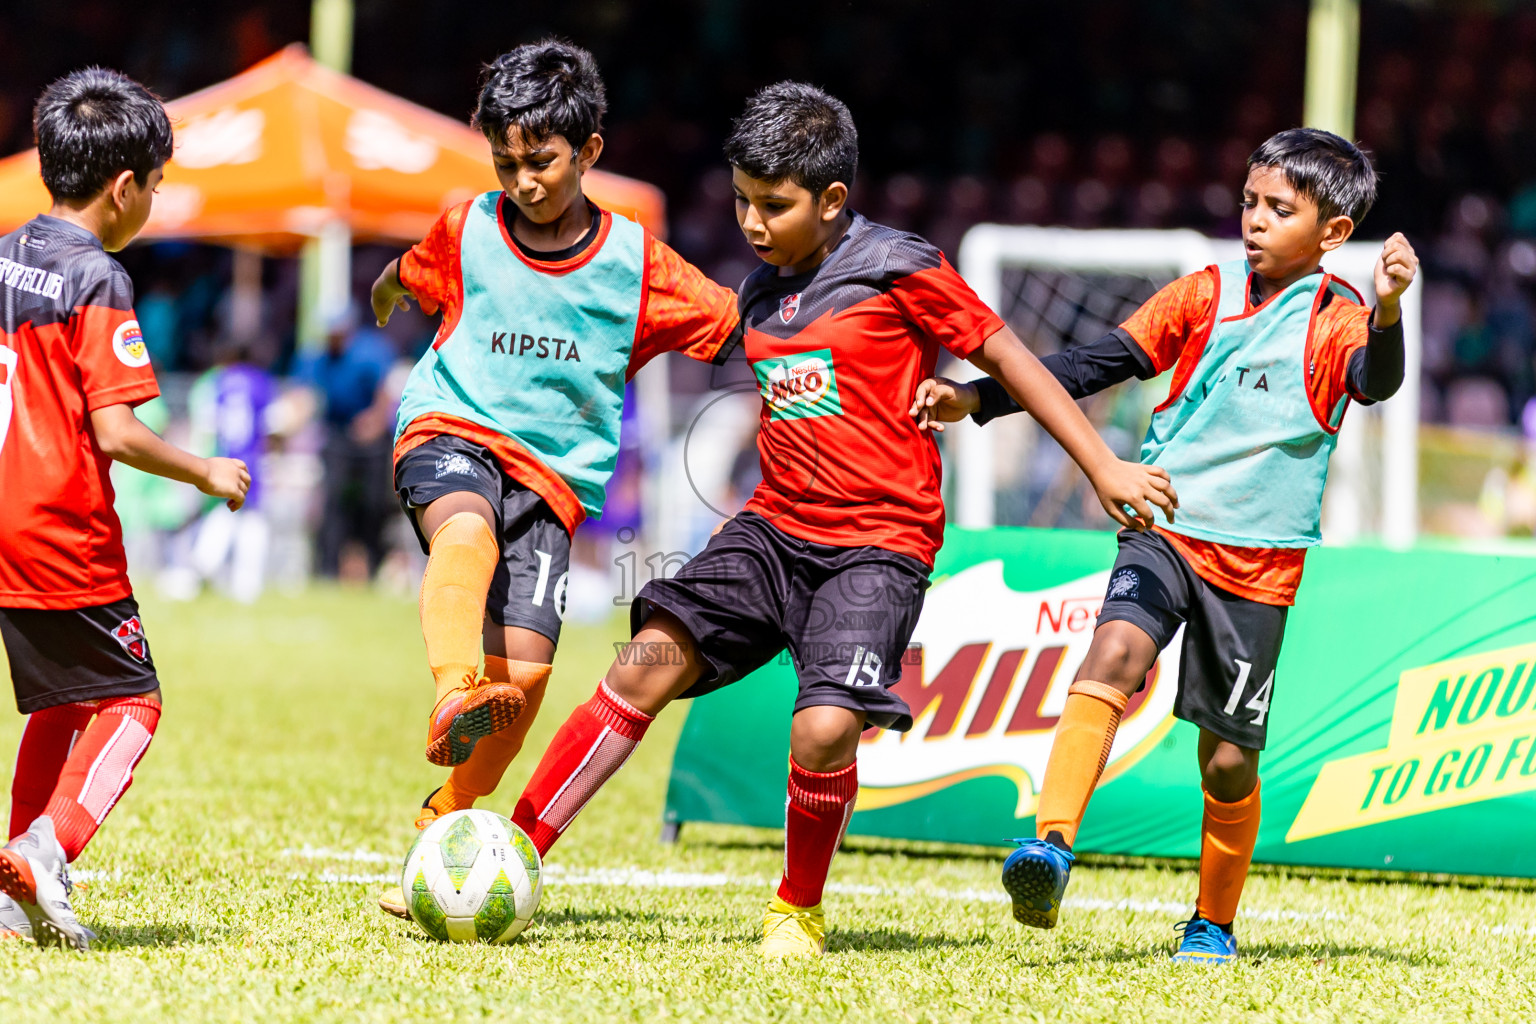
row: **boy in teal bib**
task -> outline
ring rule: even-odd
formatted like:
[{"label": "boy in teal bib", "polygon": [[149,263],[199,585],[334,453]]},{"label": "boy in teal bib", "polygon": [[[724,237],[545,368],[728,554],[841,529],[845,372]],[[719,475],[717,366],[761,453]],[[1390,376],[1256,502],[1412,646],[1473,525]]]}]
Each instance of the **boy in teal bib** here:
[{"label": "boy in teal bib", "polygon": [[[1004,864],[1003,881],[1022,924],[1054,927],[1072,861],[1071,847],[1129,697],[1142,687],[1161,650],[1185,627],[1175,715],[1201,727],[1198,752],[1205,795],[1199,897],[1174,959],[1184,962],[1229,962],[1237,956],[1232,924],[1256,842],[1259,819],[1258,755],[1264,744],[1280,646],[1306,549],[1320,542],[1320,512],[1329,458],[1348,402],[1385,400],[1401,385],[1404,362],[1399,300],[1416,273],[1417,259],[1401,233],[1388,238],[1374,272],[1376,307],[1373,314],[1353,289],[1320,269],[1324,256],[1347,240],[1374,200],[1377,179],[1366,157],[1350,142],[1325,132],[1301,128],[1273,136],[1250,157],[1243,193],[1243,233],[1247,259],[1208,268],[1168,285],[1105,339],[1043,360],[1078,398],[1124,380],[1174,370],[1170,395],[1156,410],[1141,449],[1141,462],[1165,468],[1180,494],[1176,523],[1145,534],[1124,533],[1089,653],[1070,688],[1039,795],[1035,839],[1021,842]],[[912,411],[924,424],[976,414],[979,422],[1014,409],[987,381],[964,385],[936,379],[922,383]]]},{"label": "boy in teal bib", "polygon": [[[443,314],[434,342],[410,373],[400,404],[395,445],[395,486],[429,559],[421,590],[420,617],[437,695],[428,731],[427,759],[455,769],[423,804],[417,827],[492,792],[519,749],[542,700],[563,616],[571,533],[586,516],[601,516],[607,482],[615,466],[626,382],[652,357],[668,350],[715,362],[729,352],[738,328],[735,293],[715,285],[636,223],[596,207],[582,192],[581,178],[601,154],[604,87],[590,53],[566,44],[550,41],[516,48],[486,67],[474,123],[487,136],[502,188],[449,208],[424,240],[384,269],[373,288],[372,303],[380,326],[413,296],[426,312]],[[383,909],[405,917],[404,897],[397,889],[380,900]]]}]

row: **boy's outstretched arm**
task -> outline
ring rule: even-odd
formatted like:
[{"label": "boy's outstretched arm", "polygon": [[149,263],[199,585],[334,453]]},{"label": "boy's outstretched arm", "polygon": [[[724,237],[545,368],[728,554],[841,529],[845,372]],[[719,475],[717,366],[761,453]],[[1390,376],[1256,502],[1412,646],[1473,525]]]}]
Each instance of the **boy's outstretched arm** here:
[{"label": "boy's outstretched arm", "polygon": [[245,463],[239,460],[219,457],[203,458],[190,454],[164,440],[138,420],[128,404],[114,404],[90,411],[91,423],[98,447],[110,458],[151,474],[194,485],[205,494],[225,499],[231,510],[238,510],[243,504],[251,479]]},{"label": "boy's outstretched arm", "polygon": [[[1153,505],[1162,508],[1167,522],[1172,523],[1179,500],[1165,470],[1119,460],[1112,452],[1057,380],[1006,326],[990,336],[969,360],[1001,383],[1014,400],[1040,423],[1085,472],[1107,513],[1121,526],[1139,530],[1152,528],[1154,521]],[[1134,517],[1125,511],[1126,506],[1134,511]]]},{"label": "boy's outstretched arm", "polygon": [[[1074,399],[1086,397],[1133,378],[1148,380],[1158,374],[1151,357],[1124,328],[1116,328],[1092,343],[1076,345],[1040,359],[1040,363]],[[942,431],[942,423],[973,416],[980,426],[998,417],[1023,411],[996,379],[985,377],[965,383],[935,377],[920,384],[912,410],[921,428]]]},{"label": "boy's outstretched arm", "polygon": [[1386,400],[1394,395],[1403,382],[1405,373],[1405,354],[1400,299],[1415,277],[1419,259],[1404,235],[1396,232],[1386,240],[1375,267],[1373,276],[1377,303],[1369,325],[1366,345],[1352,355],[1348,370],[1351,389],[1361,397],[1374,401]]}]

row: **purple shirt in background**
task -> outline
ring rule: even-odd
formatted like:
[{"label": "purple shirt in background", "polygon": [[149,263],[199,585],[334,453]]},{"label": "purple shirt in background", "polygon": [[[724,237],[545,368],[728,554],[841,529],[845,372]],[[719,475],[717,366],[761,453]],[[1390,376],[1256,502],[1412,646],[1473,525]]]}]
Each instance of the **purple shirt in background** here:
[{"label": "purple shirt in background", "polygon": [[262,487],[261,457],[265,448],[265,421],[267,409],[276,396],[276,385],[271,373],[240,362],[216,370],[213,382],[213,422],[215,455],[244,460],[250,471],[252,479],[246,502],[246,508],[254,509],[260,507]]}]

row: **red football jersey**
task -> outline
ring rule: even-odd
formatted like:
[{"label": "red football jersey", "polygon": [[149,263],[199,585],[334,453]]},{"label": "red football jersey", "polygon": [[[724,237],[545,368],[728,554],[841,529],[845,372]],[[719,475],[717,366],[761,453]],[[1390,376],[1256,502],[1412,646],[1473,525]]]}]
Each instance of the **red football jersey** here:
[{"label": "red football jersey", "polygon": [[806,274],[782,278],[771,265],[760,267],[743,283],[741,301],[746,353],[764,396],[758,442],[764,479],[746,506],[795,538],[845,547],[874,546],[916,557],[931,566],[943,539],[944,512],[940,490],[940,457],[932,436],[918,429],[908,411],[919,383],[934,372],[940,346],[963,359],[1004,326],[935,248],[921,238],[872,223],[856,213],[848,231],[824,262]]},{"label": "red football jersey", "polygon": [[95,443],[89,412],[115,404],[138,404],[160,393],[132,307],[132,286],[127,274],[91,233],[57,218],[41,216],[0,239],[0,497],[0,608],[68,609],[106,604],[131,595],[119,521],[114,511],[108,460]]}]

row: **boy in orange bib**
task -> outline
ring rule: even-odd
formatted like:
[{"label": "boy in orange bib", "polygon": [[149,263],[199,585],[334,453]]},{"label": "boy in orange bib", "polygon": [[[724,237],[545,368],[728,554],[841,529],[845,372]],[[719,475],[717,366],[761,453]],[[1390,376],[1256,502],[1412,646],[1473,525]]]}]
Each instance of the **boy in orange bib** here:
[{"label": "boy in orange bib", "polygon": [[[1125,532],[1089,652],[1068,694],[1039,795],[1035,839],[1022,841],[1003,866],[1017,921],[1040,928],[1054,927],[1073,860],[1072,843],[1108,757],[1123,710],[1181,624],[1185,629],[1175,715],[1200,727],[1198,754],[1205,799],[1199,896],[1174,959],[1183,962],[1230,962],[1238,953],[1232,925],[1257,839],[1260,803],[1258,760],[1263,747],[1285,620],[1300,579],[1305,549],[1320,542],[1321,502],[1329,458],[1348,403],[1384,401],[1402,384],[1404,358],[1399,299],[1416,274],[1417,258],[1401,233],[1388,238],[1375,268],[1375,312],[1345,283],[1321,271],[1323,257],[1346,241],[1375,198],[1376,178],[1368,160],[1353,144],[1324,131],[1297,129],[1275,135],[1250,156],[1242,203],[1246,260],[1211,267],[1168,284],[1110,336],[1043,360],[1075,398],[1136,376],[1142,380],[1173,369],[1171,393],[1153,415],[1140,461],[1166,469],[1181,495],[1177,522],[1146,533]],[[1017,408],[987,380],[964,385],[936,378],[921,384],[912,411],[926,427],[972,414],[981,422]]]}]

